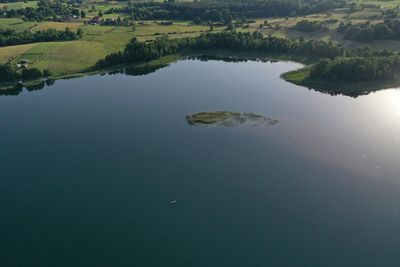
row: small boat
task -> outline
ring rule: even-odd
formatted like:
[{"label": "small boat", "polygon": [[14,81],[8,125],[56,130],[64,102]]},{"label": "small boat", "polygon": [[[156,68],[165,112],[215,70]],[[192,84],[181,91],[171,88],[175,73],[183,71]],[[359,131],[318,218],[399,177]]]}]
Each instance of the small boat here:
[{"label": "small boat", "polygon": [[170,201],[170,204],[176,204],[177,202],[177,200],[172,200],[174,201]]}]

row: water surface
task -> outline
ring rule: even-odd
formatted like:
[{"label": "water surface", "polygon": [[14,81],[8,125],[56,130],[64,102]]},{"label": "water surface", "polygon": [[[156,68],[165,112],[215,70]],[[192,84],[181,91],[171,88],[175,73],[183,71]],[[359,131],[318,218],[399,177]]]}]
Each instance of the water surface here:
[{"label": "water surface", "polygon": [[[390,89],[355,98],[344,96],[331,96],[290,84],[279,78],[280,74],[301,66],[294,63],[282,62],[274,63],[183,60],[148,75],[132,76],[121,74],[89,77],[60,81],[39,91],[22,91],[18,96],[0,96],[0,266],[397,266],[399,262],[400,226],[400,90]],[[279,120],[278,124],[271,126],[200,127],[187,125],[186,114],[211,110],[223,110],[258,113]],[[176,199],[177,203],[172,206],[168,202]]]}]

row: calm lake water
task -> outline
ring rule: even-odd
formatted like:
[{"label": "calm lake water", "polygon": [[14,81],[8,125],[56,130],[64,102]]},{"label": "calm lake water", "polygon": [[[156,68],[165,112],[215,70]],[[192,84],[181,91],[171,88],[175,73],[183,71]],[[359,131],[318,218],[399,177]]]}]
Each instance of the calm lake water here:
[{"label": "calm lake water", "polygon": [[[53,86],[37,91],[23,91],[18,96],[0,96],[0,266],[399,266],[400,258],[400,90],[386,90],[355,98],[344,96],[332,96],[290,84],[279,78],[280,74],[301,65],[285,62],[272,63],[182,60],[148,75],[134,76],[119,74],[58,81]],[[187,125],[186,114],[211,110],[223,110],[259,113],[280,121],[275,125],[240,125],[233,127],[208,127]],[[168,203],[177,199],[175,206]]]}]

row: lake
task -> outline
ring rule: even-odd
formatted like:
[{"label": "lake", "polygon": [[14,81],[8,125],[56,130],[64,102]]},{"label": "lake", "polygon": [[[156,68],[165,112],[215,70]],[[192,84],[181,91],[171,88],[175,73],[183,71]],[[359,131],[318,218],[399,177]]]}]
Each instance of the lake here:
[{"label": "lake", "polygon": [[[297,63],[252,61],[235,63],[220,61],[182,60],[147,75],[133,76],[122,74],[92,76],[76,79],[56,81],[54,85],[35,91],[24,90],[16,96],[0,96],[0,266],[398,266],[400,239],[400,90],[389,89],[354,98],[346,96],[333,96],[288,83],[280,78],[281,73],[300,67]],[[189,125],[185,119],[186,114],[212,110],[224,110],[262,114],[280,121],[274,125],[241,124],[233,127]]]}]

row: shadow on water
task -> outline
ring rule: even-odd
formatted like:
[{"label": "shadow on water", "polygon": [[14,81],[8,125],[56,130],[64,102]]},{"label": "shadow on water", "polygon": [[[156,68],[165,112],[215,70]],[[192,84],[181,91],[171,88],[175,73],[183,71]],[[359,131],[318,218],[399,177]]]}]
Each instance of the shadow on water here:
[{"label": "shadow on water", "polygon": [[[129,76],[141,76],[148,75],[148,74],[156,72],[158,70],[169,66],[169,64],[159,64],[155,65],[151,65],[135,66],[131,66],[121,69],[114,70],[107,72],[108,75],[123,74],[125,74]],[[105,75],[107,73],[105,73],[101,75]]]},{"label": "shadow on water", "polygon": [[47,86],[47,87],[51,86],[55,83],[55,79],[46,79],[48,80],[43,80],[32,82],[26,83],[28,84],[22,84],[20,83],[12,87],[5,89],[1,89],[0,92],[0,96],[16,96],[20,94],[24,91],[24,89],[29,92],[41,90]]},{"label": "shadow on water", "polygon": [[[0,96],[16,96],[20,94],[25,90],[29,92],[41,90],[47,87],[53,86],[57,80],[49,78],[49,79],[31,82],[26,83],[24,84],[20,83],[10,88],[0,90]],[[154,72],[162,68],[169,66],[168,64],[161,64],[159,65],[150,65],[140,66],[128,67],[121,69],[114,70],[100,74],[100,75],[104,75],[109,74],[107,75],[125,74],[131,76],[141,76],[149,74]]]},{"label": "shadow on water", "polygon": [[185,58],[188,60],[195,60],[204,62],[205,61],[211,61],[209,60],[218,61],[229,62],[236,63],[252,61],[255,62],[275,63],[279,61],[278,60],[270,59],[264,57],[260,57],[236,56],[230,56],[210,55],[197,55],[195,56],[189,56]]},{"label": "shadow on water", "polygon": [[9,88],[1,90],[0,91],[0,95],[3,96],[14,96],[18,95],[22,92],[24,87],[23,86],[22,84],[17,84],[16,86]]},{"label": "shadow on water", "polygon": [[331,95],[332,96],[343,95],[355,98],[375,92],[383,90],[396,88],[400,87],[400,79],[394,79],[382,80],[359,82],[329,82],[307,78],[297,85],[305,87],[311,90]]}]

